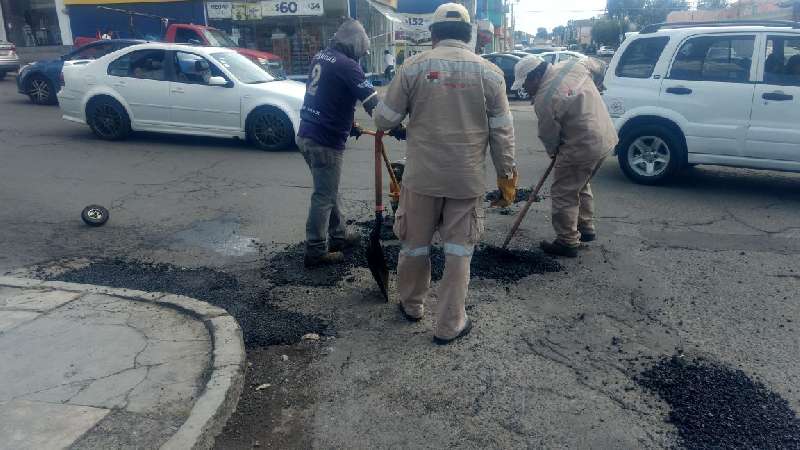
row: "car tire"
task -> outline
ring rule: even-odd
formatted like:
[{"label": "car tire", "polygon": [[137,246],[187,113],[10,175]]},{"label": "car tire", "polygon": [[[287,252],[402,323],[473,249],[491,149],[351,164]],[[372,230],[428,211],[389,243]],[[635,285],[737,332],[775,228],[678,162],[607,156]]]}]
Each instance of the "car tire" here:
[{"label": "car tire", "polygon": [[82,220],[89,226],[98,227],[104,225],[108,221],[109,217],[109,212],[106,208],[99,205],[89,205],[83,209],[81,216]]},{"label": "car tire", "polygon": [[686,151],[681,138],[671,128],[654,124],[638,126],[626,132],[621,138],[618,148],[618,160],[622,170],[628,178],[637,183],[647,185],[656,185],[665,183],[679,170],[683,167],[686,157]]},{"label": "car tire", "polygon": [[43,105],[51,105],[57,103],[56,91],[51,81],[42,75],[33,75],[27,82],[27,88],[26,90],[30,99],[34,104]]},{"label": "car tire", "polygon": [[526,100],[530,99],[530,96],[527,91],[523,88],[521,88],[515,92],[515,94],[518,100]]},{"label": "car tire", "polygon": [[88,125],[94,134],[101,139],[113,141],[118,140],[122,140],[128,137],[131,131],[131,126],[130,119],[125,109],[119,102],[112,98],[108,97],[98,97],[91,100],[87,106],[86,116]]},{"label": "car tire", "polygon": [[268,106],[262,106],[254,110],[248,117],[246,125],[246,134],[249,142],[260,149],[268,151],[272,151],[285,150],[291,148],[294,144],[294,128],[291,122],[285,113],[276,107]]}]

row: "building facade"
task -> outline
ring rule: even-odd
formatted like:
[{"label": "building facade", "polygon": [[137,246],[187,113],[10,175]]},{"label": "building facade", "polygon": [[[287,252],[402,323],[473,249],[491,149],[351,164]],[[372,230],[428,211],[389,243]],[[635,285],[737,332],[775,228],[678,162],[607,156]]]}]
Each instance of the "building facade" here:
[{"label": "building facade", "polygon": [[68,45],[72,45],[69,17],[65,10],[64,0],[0,0],[0,19],[3,23],[0,27],[0,38],[10,41],[19,47],[38,47]]}]

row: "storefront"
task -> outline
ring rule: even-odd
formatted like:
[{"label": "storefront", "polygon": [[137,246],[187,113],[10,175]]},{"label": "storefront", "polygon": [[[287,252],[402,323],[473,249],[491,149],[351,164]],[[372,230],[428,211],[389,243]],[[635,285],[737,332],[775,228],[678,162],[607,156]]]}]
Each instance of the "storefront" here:
[{"label": "storefront", "polygon": [[327,45],[344,17],[349,16],[349,5],[347,0],[264,0],[257,2],[206,1],[206,14],[209,25],[227,31],[240,46],[271,52],[281,57],[287,74],[304,76],[308,74],[311,59],[316,53]]},{"label": "storefront", "polygon": [[71,39],[69,19],[65,12],[63,0],[0,0],[0,17],[2,21],[3,33],[6,39],[20,47],[32,47],[66,45],[71,45]]}]

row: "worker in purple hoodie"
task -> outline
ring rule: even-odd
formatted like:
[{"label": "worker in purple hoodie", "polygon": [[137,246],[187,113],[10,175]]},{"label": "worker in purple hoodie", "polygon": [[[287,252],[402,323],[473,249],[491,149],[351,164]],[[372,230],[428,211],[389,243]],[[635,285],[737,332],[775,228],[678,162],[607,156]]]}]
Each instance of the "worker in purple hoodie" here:
[{"label": "worker in purple hoodie", "polygon": [[306,227],[305,266],[310,267],[338,263],[344,260],[342,251],[359,243],[359,236],[347,232],[338,191],[346,142],[349,136],[360,137],[360,129],[353,124],[356,102],[360,101],[369,115],[378,103],[377,94],[358,63],[359,59],[368,53],[369,39],[362,25],[356,20],[348,19],[338,28],[329,47],[321,51],[313,58],[303,106],[301,110],[301,120],[297,140],[297,144],[311,171],[314,187]]}]

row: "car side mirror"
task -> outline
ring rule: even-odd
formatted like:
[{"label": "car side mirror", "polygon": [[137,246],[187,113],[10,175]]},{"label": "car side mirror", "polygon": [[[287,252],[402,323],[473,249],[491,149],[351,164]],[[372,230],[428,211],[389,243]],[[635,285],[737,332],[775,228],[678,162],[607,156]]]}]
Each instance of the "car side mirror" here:
[{"label": "car side mirror", "polygon": [[228,81],[223,77],[217,76],[213,76],[208,79],[208,85],[211,86],[228,86]]}]

